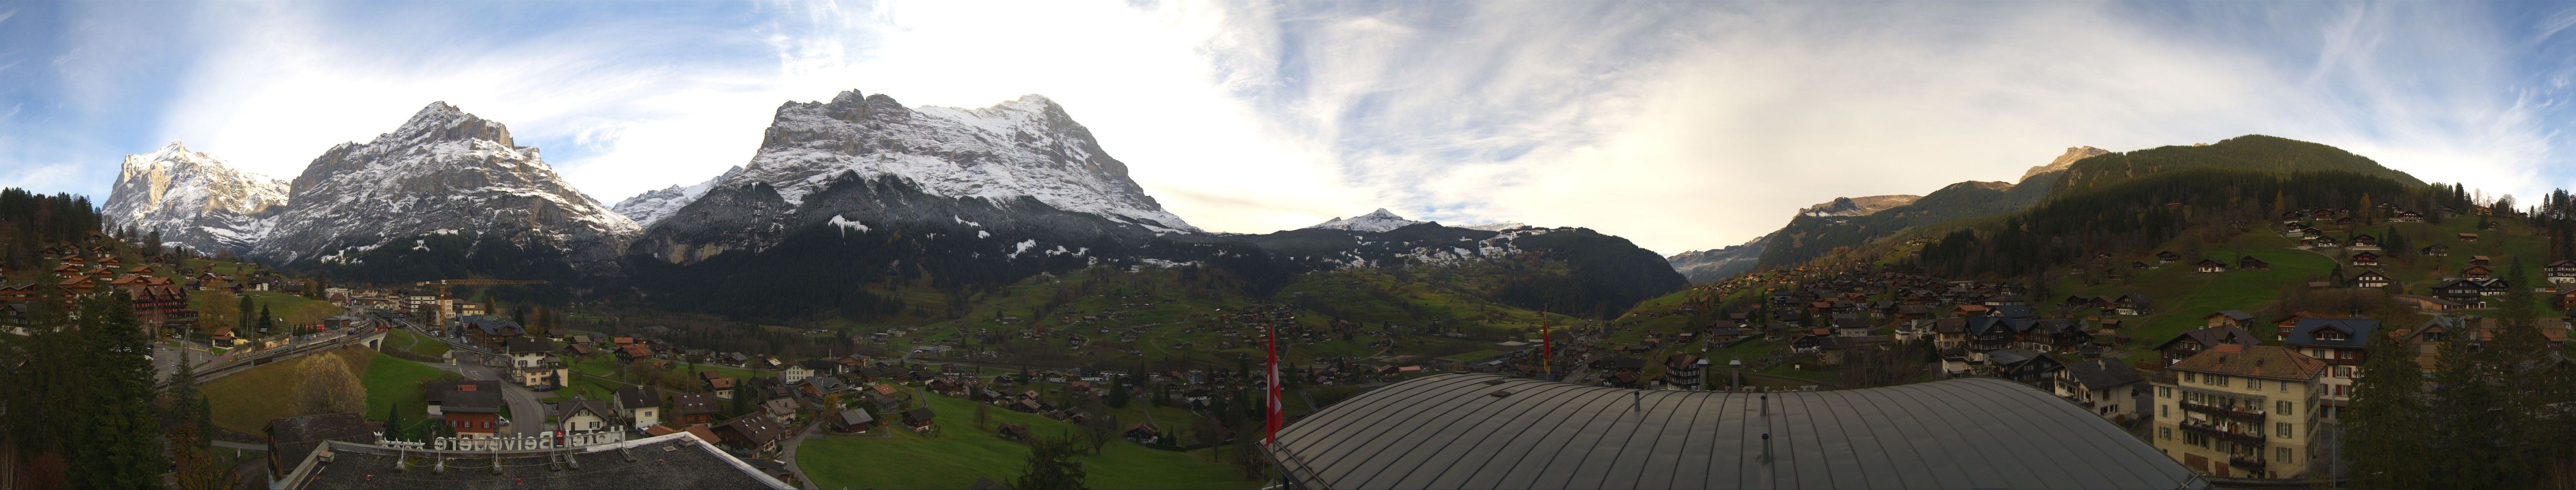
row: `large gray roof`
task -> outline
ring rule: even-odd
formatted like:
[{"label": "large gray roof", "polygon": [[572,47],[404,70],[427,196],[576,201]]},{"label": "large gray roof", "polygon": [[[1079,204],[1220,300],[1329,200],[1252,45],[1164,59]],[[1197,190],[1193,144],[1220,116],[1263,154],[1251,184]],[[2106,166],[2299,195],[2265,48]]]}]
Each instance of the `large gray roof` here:
[{"label": "large gray roof", "polygon": [[[1472,374],[1440,374],[1385,386],[1331,406],[1283,429],[1271,450],[1296,487],[1323,488],[2204,488],[2209,483],[2138,439],[2086,411],[2033,388],[2004,380],[1975,378],[1859,390],[1755,393],[1631,390]],[[1770,435],[1772,462],[1763,464],[1765,433]],[[1763,395],[1768,395],[1769,416],[1761,416]]]}]

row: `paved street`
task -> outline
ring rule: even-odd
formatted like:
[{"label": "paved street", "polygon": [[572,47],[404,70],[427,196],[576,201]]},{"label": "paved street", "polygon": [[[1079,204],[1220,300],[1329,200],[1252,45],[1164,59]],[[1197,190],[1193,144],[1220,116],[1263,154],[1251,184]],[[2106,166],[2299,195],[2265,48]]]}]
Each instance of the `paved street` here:
[{"label": "paved street", "polygon": [[827,437],[819,432],[820,422],[806,424],[797,434],[781,444],[785,447],[780,453],[779,458],[793,476],[797,485],[801,488],[811,489],[816,487],[805,475],[797,462],[796,455],[798,449],[805,440]]},{"label": "paved street", "polygon": [[545,406],[539,400],[538,394],[505,378],[507,368],[495,368],[481,365],[483,355],[467,350],[453,351],[456,361],[452,364],[442,363],[437,365],[442,369],[459,373],[469,380],[499,380],[503,388],[503,397],[511,412],[509,430],[503,435],[537,435],[547,431]]}]

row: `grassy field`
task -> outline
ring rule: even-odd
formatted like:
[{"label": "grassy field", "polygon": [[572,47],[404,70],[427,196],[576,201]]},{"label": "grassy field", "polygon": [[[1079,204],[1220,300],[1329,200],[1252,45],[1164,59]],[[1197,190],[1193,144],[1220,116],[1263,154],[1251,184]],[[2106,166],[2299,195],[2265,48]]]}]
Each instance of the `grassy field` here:
[{"label": "grassy field", "polygon": [[[990,430],[977,430],[970,421],[975,402],[930,394],[929,405],[940,414],[942,434],[927,437],[901,429],[891,429],[892,438],[836,436],[803,442],[796,463],[819,488],[968,488],[979,476],[1008,484],[1024,466],[1027,451],[1022,444],[997,438]],[[1150,449],[1123,441],[1109,443],[1101,454],[1081,457],[1089,488],[1116,489],[1209,488],[1254,488],[1260,482],[1241,478],[1241,469],[1230,464],[1206,464],[1204,457],[1186,453]],[[1011,423],[1026,425],[1042,437],[1076,429],[1072,424],[996,408],[991,411],[992,424]]]},{"label": "grassy field", "polygon": [[[251,434],[259,434],[262,427],[271,419],[300,415],[298,385],[303,376],[294,369],[295,361],[283,361],[254,368],[213,381],[202,386],[212,407],[215,424],[226,429]],[[388,407],[401,407],[407,417],[417,418],[424,406],[421,383],[434,380],[457,379],[457,375],[431,366],[401,359],[360,347],[349,347],[318,355],[339,356],[354,368],[366,390],[367,416],[379,419]]]},{"label": "grassy field", "polygon": [[[298,381],[302,379],[293,362],[281,362],[251,368],[216,380],[201,386],[211,406],[215,425],[226,429],[256,435],[269,420],[299,415]],[[361,347],[351,347],[316,355],[339,355],[354,368],[366,368],[378,353]]]},{"label": "grassy field", "polygon": [[457,379],[459,375],[431,366],[376,352],[367,365],[363,378],[368,394],[369,417],[379,417],[389,407],[396,407],[407,417],[417,417],[425,407],[425,393],[421,387],[424,382]]},{"label": "grassy field", "polygon": [[390,330],[385,343],[385,349],[405,351],[413,354],[431,357],[437,357],[443,355],[452,348],[449,344],[402,329]]}]

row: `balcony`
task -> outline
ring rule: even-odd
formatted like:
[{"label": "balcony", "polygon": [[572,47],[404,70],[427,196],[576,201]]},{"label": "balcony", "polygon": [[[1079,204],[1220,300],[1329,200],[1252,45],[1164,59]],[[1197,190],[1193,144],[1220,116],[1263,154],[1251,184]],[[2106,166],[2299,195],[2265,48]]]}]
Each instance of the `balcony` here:
[{"label": "balcony", "polygon": [[2246,456],[2238,455],[2229,457],[2228,464],[2233,467],[2259,473],[2263,471],[2266,465],[2266,461],[2262,458],[2257,456]]},{"label": "balcony", "polygon": [[2259,411],[2245,409],[2233,406],[2220,406],[2184,401],[2177,402],[2185,411],[2195,411],[2221,417],[2259,423],[2265,421],[2265,414]]},{"label": "balcony", "polygon": [[2186,432],[2197,433],[2236,442],[2248,444],[2262,444],[2266,442],[2265,437],[2260,431],[2233,431],[2210,424],[2188,420],[2184,420],[2179,424]]}]

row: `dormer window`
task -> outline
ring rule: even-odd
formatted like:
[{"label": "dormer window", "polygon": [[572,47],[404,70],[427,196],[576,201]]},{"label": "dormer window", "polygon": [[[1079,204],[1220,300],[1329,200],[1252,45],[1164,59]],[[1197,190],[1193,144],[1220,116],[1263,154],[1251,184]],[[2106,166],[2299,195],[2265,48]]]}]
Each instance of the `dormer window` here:
[{"label": "dormer window", "polygon": [[2348,339],[2347,335],[2339,330],[2329,329],[2322,329],[2313,333],[2314,338],[2318,340],[2332,340],[2339,341]]}]

